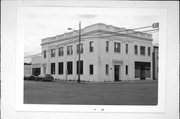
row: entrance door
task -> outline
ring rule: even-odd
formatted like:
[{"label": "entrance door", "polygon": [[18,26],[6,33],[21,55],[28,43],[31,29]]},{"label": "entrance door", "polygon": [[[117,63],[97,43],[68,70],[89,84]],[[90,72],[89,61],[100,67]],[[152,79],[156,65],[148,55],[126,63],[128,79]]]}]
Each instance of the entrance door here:
[{"label": "entrance door", "polygon": [[145,75],[145,67],[143,66],[141,66],[140,71],[140,80],[145,80],[146,76]]},{"label": "entrance door", "polygon": [[114,65],[114,81],[119,81],[119,75],[120,65]]}]

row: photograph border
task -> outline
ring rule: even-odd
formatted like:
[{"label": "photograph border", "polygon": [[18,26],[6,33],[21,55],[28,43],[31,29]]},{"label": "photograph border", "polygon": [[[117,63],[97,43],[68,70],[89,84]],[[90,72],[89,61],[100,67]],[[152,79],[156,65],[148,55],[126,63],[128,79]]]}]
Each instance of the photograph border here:
[{"label": "photograph border", "polygon": [[[51,119],[60,118],[78,118],[76,119],[85,118],[92,118],[96,119],[103,118],[125,118],[130,119],[134,118],[149,119],[153,118],[154,119],[177,119],[179,116],[179,6],[178,1],[172,2],[167,1],[167,2],[162,1],[160,2],[149,2],[141,1],[137,2],[133,1],[124,2],[116,1],[90,1],[86,1],[82,2],[74,1],[69,2],[65,1],[40,1],[36,2],[32,1],[31,2],[27,1],[13,1],[1,1],[2,9],[2,19],[1,17],[2,27],[1,31],[2,35],[1,37],[2,41],[1,48],[2,55],[1,68],[2,68],[1,73],[2,92],[1,93],[2,96],[1,101],[1,117],[10,119],[19,118],[35,118],[42,119],[47,118]],[[158,89],[158,103],[161,98],[162,100],[162,107],[151,111],[147,110],[138,110],[137,108],[133,108],[129,109],[129,106],[124,106],[124,109],[128,109],[128,111],[121,111],[115,106],[114,110],[108,107],[93,105],[86,110],[81,107],[83,111],[64,110],[65,108],[61,111],[58,106],[54,106],[54,110],[47,110],[45,105],[41,105],[41,109],[38,105],[26,105],[22,104],[23,100],[24,99],[18,96],[23,94],[23,81],[19,81],[22,76],[18,71],[23,72],[23,53],[21,54],[23,46],[19,39],[20,34],[19,33],[24,31],[17,28],[18,24],[21,24],[17,20],[17,15],[19,7],[30,7],[28,6],[38,7],[36,6],[47,7],[55,7],[59,6],[68,7],[104,7],[110,7],[133,8],[146,8],[161,9],[165,10],[166,22],[163,22],[165,26],[160,25],[159,37],[166,39],[164,43],[164,39],[159,45],[160,50],[164,52],[162,55],[160,52],[160,61],[162,60],[159,65],[161,69],[159,71],[160,77],[164,83],[161,89]],[[163,96],[159,98],[159,92],[164,91]],[[165,29],[165,35],[162,35],[161,29]],[[96,111],[91,109],[97,109]],[[102,109],[106,109],[103,112]],[[159,87],[160,82],[158,82]],[[22,85],[19,87],[17,86]]]}]

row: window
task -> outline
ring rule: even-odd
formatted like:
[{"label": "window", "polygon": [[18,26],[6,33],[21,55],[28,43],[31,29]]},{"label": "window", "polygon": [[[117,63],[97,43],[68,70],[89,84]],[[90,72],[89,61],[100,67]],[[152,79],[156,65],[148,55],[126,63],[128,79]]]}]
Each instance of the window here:
[{"label": "window", "polygon": [[126,44],[126,54],[128,54],[128,44]]},{"label": "window", "polygon": [[151,54],[151,49],[152,48],[148,47],[148,56],[152,55]]},{"label": "window", "polygon": [[55,63],[51,63],[51,74],[55,74]]},{"label": "window", "polygon": [[55,49],[51,49],[51,57],[55,57]]},{"label": "window", "polygon": [[46,58],[46,50],[44,50],[43,55],[44,53],[44,58]]},{"label": "window", "polygon": [[71,61],[69,62],[67,62],[67,69],[68,73],[66,74],[72,74],[73,72],[73,62]]},{"label": "window", "polygon": [[109,41],[106,41],[106,52],[110,51],[109,50]]},{"label": "window", "polygon": [[91,52],[93,52],[93,41],[89,42],[90,53]]},{"label": "window", "polygon": [[[83,74],[83,61],[80,61],[80,74]],[[77,74],[79,74],[79,61],[77,61]]]},{"label": "window", "polygon": [[115,42],[114,45],[114,52],[120,53],[121,45],[120,43]]},{"label": "window", "polygon": [[145,69],[145,75],[148,79],[149,78],[151,77],[150,66],[146,66]]},{"label": "window", "polygon": [[134,49],[135,52],[134,52],[136,56],[138,53],[138,46],[136,45],[135,44]]},{"label": "window", "polygon": [[59,74],[63,74],[63,62],[59,62],[59,67],[58,65],[59,70]]},{"label": "window", "polygon": [[145,55],[145,47],[144,46],[140,46],[140,53],[141,55]]},{"label": "window", "polygon": [[140,78],[140,65],[139,64],[135,62],[135,78]]},{"label": "window", "polygon": [[72,46],[67,46],[67,55],[72,55],[73,53],[73,51]]},{"label": "window", "polygon": [[126,65],[126,75],[128,75],[128,65]]},{"label": "window", "polygon": [[110,65],[106,64],[106,75],[110,74],[109,73],[109,66]]},{"label": "window", "polygon": [[[80,53],[83,53],[83,44],[80,44]],[[79,43],[77,46],[77,52],[79,55]]]},{"label": "window", "polygon": [[44,74],[46,74],[46,67],[43,67],[44,72],[43,70]]},{"label": "window", "polygon": [[60,47],[59,50],[59,56],[63,56],[64,55],[63,48],[64,47]]},{"label": "window", "polygon": [[89,74],[92,75],[93,73],[93,65],[91,65],[93,64],[89,65],[89,72],[90,70]]}]

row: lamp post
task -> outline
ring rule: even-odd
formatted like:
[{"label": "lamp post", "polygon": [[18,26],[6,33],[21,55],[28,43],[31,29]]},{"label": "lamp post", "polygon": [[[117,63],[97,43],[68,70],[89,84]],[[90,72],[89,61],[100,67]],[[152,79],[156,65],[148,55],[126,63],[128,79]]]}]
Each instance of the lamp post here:
[{"label": "lamp post", "polygon": [[[81,21],[79,21],[79,41],[78,45],[79,43],[78,48],[78,52],[79,50],[78,54],[79,58],[78,59],[78,80],[77,80],[79,84],[81,80],[80,79],[80,65],[81,67],[80,62],[80,56],[81,50],[80,46],[81,42]],[[73,30],[75,29],[69,28],[67,29],[69,30]]]}]

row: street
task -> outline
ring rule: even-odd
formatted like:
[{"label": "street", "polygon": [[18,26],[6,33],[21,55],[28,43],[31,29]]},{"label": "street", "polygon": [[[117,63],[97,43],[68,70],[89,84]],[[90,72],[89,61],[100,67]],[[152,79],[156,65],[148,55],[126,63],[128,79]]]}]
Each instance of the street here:
[{"label": "street", "polygon": [[99,83],[83,82],[79,84],[76,82],[55,81],[51,82],[26,81],[25,81],[24,82],[24,103],[27,104],[77,104],[98,105],[157,105],[158,81],[137,81],[117,82]]}]

